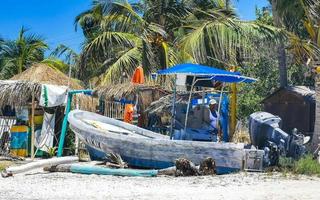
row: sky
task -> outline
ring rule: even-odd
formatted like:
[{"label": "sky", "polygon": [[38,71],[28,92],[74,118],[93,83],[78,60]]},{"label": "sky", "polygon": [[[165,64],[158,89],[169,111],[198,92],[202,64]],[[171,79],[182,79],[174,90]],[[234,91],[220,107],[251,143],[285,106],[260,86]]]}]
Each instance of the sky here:
[{"label": "sky", "polygon": [[[74,22],[75,17],[80,13],[90,8],[91,0],[0,0],[0,36],[4,38],[13,39],[17,37],[19,31],[22,26],[28,28],[30,33],[35,33],[44,37],[52,50],[58,45],[62,43],[65,44],[78,52],[80,51],[81,43],[83,40],[83,36],[81,30],[75,33]],[[261,7],[268,5],[268,0],[234,0],[234,4],[240,18],[246,20],[253,20],[255,17],[255,6]]]}]

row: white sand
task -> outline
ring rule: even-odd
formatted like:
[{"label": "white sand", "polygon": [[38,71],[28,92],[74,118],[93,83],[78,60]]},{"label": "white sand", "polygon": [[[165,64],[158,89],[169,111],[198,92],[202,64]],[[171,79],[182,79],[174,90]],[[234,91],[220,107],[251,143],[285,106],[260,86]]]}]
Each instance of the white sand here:
[{"label": "white sand", "polygon": [[285,177],[280,173],[272,175],[257,173],[244,173],[220,176],[192,177],[156,177],[152,178],[132,177],[99,176],[97,175],[85,175],[66,173],[53,173],[33,172],[30,174],[19,174],[14,177],[4,179],[0,177],[0,199],[22,199],[26,200],[31,199],[74,199],[78,200],[83,199],[150,199],[154,200],[159,199],[244,199],[253,199],[257,200],[262,199],[268,200],[273,199],[291,200],[298,199],[320,199],[320,178],[303,176],[295,177],[297,176]]}]

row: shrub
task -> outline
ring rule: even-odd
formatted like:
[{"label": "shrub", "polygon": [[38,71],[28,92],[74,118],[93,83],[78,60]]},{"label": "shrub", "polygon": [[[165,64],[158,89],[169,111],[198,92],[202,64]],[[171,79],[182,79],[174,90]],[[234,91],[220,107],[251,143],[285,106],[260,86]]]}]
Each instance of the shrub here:
[{"label": "shrub", "polygon": [[320,165],[317,160],[313,159],[313,156],[311,155],[306,155],[306,156],[295,162],[294,167],[294,173],[300,174],[311,175],[316,175],[320,176]]}]

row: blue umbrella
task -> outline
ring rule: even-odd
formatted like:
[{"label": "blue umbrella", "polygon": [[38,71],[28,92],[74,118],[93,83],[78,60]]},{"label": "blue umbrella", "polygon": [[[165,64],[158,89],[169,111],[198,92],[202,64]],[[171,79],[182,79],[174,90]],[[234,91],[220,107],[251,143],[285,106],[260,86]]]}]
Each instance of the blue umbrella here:
[{"label": "blue umbrella", "polygon": [[207,66],[196,64],[189,63],[185,63],[183,64],[179,64],[167,69],[157,71],[159,75],[178,75],[176,74],[201,77],[201,79],[205,79],[208,80],[210,79],[223,82],[236,83],[243,82],[247,83],[251,83],[257,81],[257,79],[252,78],[244,76],[243,76],[238,72],[232,72]]}]

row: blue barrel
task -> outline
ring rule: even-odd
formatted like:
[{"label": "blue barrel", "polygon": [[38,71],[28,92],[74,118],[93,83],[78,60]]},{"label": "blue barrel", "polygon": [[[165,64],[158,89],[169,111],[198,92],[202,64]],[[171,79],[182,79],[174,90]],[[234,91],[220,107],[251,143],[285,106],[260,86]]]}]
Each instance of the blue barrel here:
[{"label": "blue barrel", "polygon": [[12,126],[11,131],[11,132],[10,151],[11,155],[16,156],[26,157],[28,154],[28,127],[26,126]]}]

